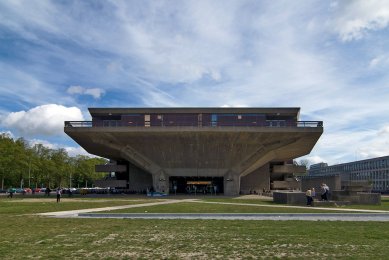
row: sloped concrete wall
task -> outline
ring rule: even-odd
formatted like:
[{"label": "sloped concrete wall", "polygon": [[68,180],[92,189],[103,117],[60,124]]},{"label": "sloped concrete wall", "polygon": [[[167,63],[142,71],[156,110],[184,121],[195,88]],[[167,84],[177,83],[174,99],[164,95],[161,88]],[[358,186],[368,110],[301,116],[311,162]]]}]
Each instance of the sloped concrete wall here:
[{"label": "sloped concrete wall", "polygon": [[129,167],[129,185],[128,189],[131,191],[141,192],[142,191],[147,190],[147,188],[151,188],[153,184],[152,177],[152,175],[135,166],[130,164]]},{"label": "sloped concrete wall", "polygon": [[264,188],[266,191],[270,190],[270,175],[269,164],[265,164],[265,165],[251,173],[243,177],[241,177],[241,184],[240,188],[241,194],[250,194],[250,190],[253,194],[254,190],[257,193],[262,193]]}]

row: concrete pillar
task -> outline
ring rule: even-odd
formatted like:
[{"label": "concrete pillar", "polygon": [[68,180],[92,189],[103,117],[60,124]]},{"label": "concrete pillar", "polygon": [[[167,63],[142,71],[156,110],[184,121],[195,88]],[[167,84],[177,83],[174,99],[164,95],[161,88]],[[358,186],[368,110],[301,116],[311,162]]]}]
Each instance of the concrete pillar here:
[{"label": "concrete pillar", "polygon": [[153,184],[154,189],[158,192],[162,192],[168,194],[169,192],[169,176],[166,174],[161,170],[161,171],[152,174]]},{"label": "concrete pillar", "polygon": [[240,175],[237,173],[232,171],[228,171],[224,176],[224,195],[231,196],[238,196],[240,192]]}]

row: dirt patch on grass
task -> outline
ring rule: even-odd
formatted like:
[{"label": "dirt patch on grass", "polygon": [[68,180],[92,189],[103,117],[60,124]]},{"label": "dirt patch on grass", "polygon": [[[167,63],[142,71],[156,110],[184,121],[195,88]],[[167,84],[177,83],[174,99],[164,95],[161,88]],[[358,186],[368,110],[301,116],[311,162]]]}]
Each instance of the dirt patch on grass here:
[{"label": "dirt patch on grass", "polygon": [[238,197],[232,198],[234,199],[238,199],[236,200],[243,199],[252,199],[263,200],[267,200],[272,201],[273,199],[272,197],[257,195],[251,194],[253,195],[243,195]]}]

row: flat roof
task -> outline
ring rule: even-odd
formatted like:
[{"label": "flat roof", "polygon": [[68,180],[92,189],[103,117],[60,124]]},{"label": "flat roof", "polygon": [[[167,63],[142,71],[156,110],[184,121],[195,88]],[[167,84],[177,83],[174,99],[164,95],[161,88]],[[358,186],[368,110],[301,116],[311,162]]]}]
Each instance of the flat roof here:
[{"label": "flat roof", "polygon": [[151,113],[149,114],[162,113],[244,113],[257,113],[270,114],[279,115],[277,114],[296,116],[298,117],[300,109],[299,107],[285,107],[271,108],[267,107],[263,108],[255,107],[233,107],[235,108],[227,107],[166,107],[162,108],[87,108],[92,116],[97,116],[119,114],[130,114],[139,113],[144,114]]}]

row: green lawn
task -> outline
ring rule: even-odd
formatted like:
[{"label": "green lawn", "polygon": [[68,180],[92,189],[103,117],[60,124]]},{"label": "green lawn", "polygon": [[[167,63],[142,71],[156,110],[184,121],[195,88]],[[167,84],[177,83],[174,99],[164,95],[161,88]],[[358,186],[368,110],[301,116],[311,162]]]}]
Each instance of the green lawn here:
[{"label": "green lawn", "polygon": [[[92,258],[99,259],[128,259],[139,258],[148,259],[209,258],[216,259],[257,258],[261,257],[311,259],[323,258],[370,259],[386,259],[389,254],[389,224],[382,222],[277,221],[201,220],[151,220],[50,218],[27,214],[59,210],[140,203],[140,201],[121,199],[77,199],[57,204],[52,200],[34,202],[0,199],[0,259],[21,259],[30,258],[61,259],[65,258],[78,259]],[[186,205],[193,207],[199,203],[166,204],[166,208]],[[144,200],[149,203],[156,200]],[[198,204],[214,206],[209,204]]]},{"label": "green lawn", "polygon": [[100,199],[78,198],[63,198],[60,203],[56,203],[56,199],[54,196],[49,198],[32,198],[28,197],[24,198],[18,198],[8,199],[4,197],[0,198],[0,217],[9,214],[27,214],[49,212],[71,210],[93,208],[116,206],[134,204],[139,204],[151,201],[146,199],[132,199],[132,200],[120,198],[116,199]]}]

